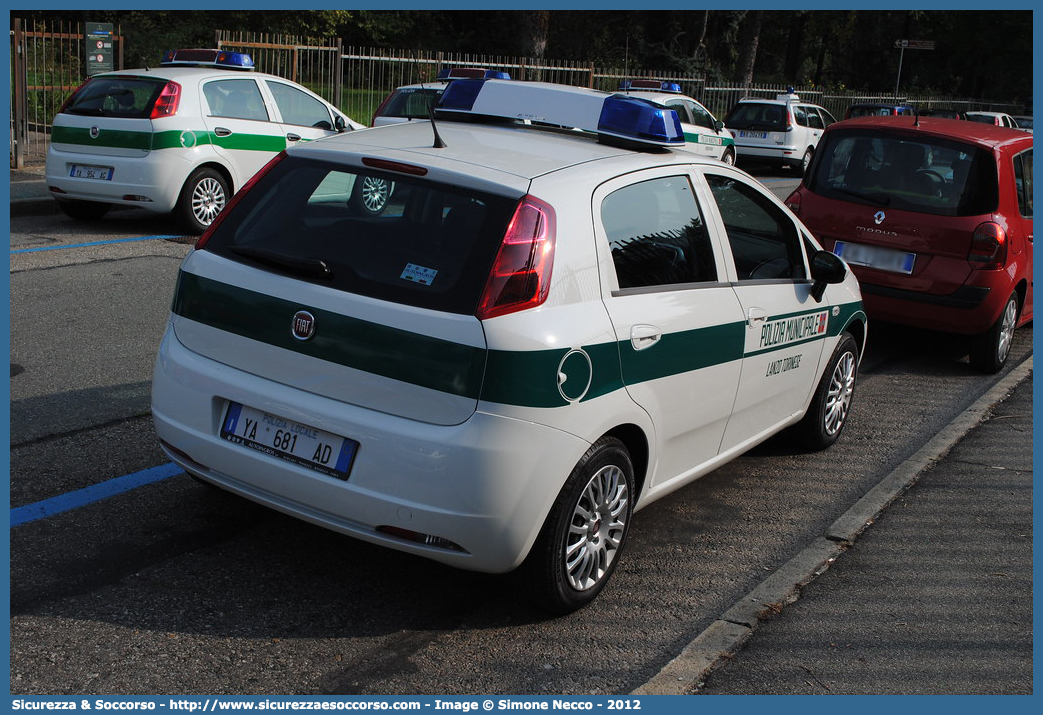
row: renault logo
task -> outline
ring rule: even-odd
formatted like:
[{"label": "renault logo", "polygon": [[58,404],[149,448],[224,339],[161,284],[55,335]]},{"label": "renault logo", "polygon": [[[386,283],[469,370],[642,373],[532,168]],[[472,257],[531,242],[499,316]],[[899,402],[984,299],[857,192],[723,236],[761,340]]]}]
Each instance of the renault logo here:
[{"label": "renault logo", "polygon": [[296,313],[293,317],[291,328],[291,332],[296,339],[303,341],[310,339],[314,335],[315,329],[315,319],[313,315],[307,311],[301,310]]},{"label": "renault logo", "polygon": [[97,139],[100,134],[100,129],[96,126],[92,126],[89,131],[89,134],[92,139]]},{"label": "renault logo", "polygon": [[875,223],[879,225],[885,220],[886,216],[883,211],[878,211],[874,216]]}]

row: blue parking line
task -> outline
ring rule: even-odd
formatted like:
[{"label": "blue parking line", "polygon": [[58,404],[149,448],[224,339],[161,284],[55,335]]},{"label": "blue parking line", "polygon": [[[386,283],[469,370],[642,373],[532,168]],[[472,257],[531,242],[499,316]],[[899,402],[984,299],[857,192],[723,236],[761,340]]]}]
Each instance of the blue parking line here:
[{"label": "blue parking line", "polygon": [[12,249],[9,253],[16,254],[86,247],[123,243],[156,240],[165,240],[182,237],[178,235],[156,235],[140,237],[120,239],[74,244],[41,247],[22,249]]},{"label": "blue parking line", "polygon": [[10,516],[10,527],[15,527],[87,505],[134,489],[149,484],[158,482],[182,473],[183,469],[172,463],[168,463],[132,474],[119,477],[31,504],[11,509]]}]

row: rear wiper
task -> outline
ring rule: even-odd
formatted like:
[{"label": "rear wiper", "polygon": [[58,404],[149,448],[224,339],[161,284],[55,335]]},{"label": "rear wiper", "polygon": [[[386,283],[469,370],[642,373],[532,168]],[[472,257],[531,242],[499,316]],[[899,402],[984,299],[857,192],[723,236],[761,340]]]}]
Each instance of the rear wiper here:
[{"label": "rear wiper", "polygon": [[861,192],[834,186],[829,187],[834,191],[865,200],[879,205],[886,206],[890,204],[890,197],[883,193],[877,192]]},{"label": "rear wiper", "polygon": [[302,258],[266,249],[247,246],[231,246],[230,250],[235,253],[273,267],[290,271],[302,275],[327,279],[332,277],[332,272],[323,260],[316,258]]}]

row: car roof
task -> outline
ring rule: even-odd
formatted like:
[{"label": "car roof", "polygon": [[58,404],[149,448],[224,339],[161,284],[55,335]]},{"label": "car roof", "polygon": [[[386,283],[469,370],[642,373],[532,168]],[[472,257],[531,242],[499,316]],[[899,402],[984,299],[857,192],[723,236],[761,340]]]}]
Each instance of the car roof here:
[{"label": "car roof", "polygon": [[659,92],[651,90],[632,89],[628,91],[621,90],[617,93],[626,95],[635,96],[652,100],[662,104],[671,99],[675,99],[679,98],[691,101],[701,105],[701,103],[687,95],[677,93]]},{"label": "car roof", "polygon": [[269,74],[252,70],[240,70],[206,66],[158,66],[154,67],[121,70],[95,75],[91,79],[102,78],[125,77],[143,77],[161,80],[209,79],[215,77],[228,78],[232,79],[237,78],[259,77],[280,80],[295,84],[290,80]]},{"label": "car roof", "polygon": [[654,165],[704,163],[720,167],[720,162],[703,158],[686,151],[641,151],[599,142],[595,135],[577,130],[556,129],[515,124],[462,122],[439,119],[436,128],[446,147],[433,147],[434,132],[429,121],[400,123],[340,135],[296,146],[286,151],[291,155],[337,162],[345,159],[347,154],[372,157],[465,173],[480,172],[486,179],[516,186],[519,178],[527,182],[537,177],[572,167],[598,164],[607,175]]},{"label": "car roof", "polygon": [[848,119],[826,127],[826,131],[841,131],[845,129],[865,128],[884,129],[897,132],[952,138],[994,148],[1007,145],[1032,144],[1032,136],[1021,130],[939,117],[886,117],[872,116]]}]

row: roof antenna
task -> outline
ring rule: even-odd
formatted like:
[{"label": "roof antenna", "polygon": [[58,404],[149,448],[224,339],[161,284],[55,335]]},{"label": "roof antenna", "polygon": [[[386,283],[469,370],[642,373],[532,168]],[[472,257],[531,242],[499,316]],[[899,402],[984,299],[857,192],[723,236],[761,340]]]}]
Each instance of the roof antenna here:
[{"label": "roof antenna", "polygon": [[625,49],[624,78],[626,78],[624,86],[626,94],[629,94],[631,86],[631,82],[629,78],[629,35],[626,36]]},{"label": "roof antenna", "polygon": [[[434,113],[434,102],[430,101],[427,104],[428,115],[433,132],[434,138],[433,148],[444,148],[447,146],[440,136],[438,131]],[[425,82],[423,78],[423,75],[418,66],[418,62],[415,53],[409,52],[413,58],[422,88],[426,90]]]}]

